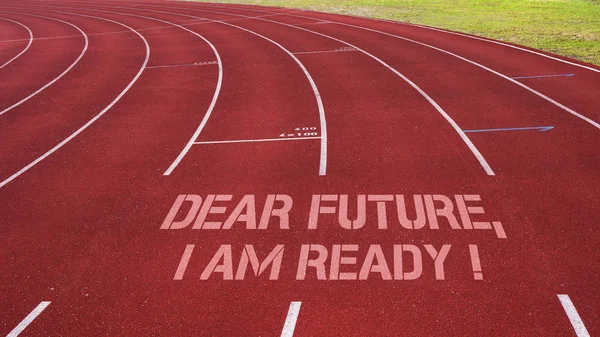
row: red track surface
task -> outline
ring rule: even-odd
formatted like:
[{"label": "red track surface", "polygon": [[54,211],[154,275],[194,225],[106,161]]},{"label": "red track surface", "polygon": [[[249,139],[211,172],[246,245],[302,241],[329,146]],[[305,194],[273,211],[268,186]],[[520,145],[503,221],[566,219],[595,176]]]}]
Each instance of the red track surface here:
[{"label": "red track surface", "polygon": [[[0,116],[1,334],[9,334],[42,300],[52,303],[23,330],[22,336],[271,336],[281,335],[291,301],[302,301],[293,336],[575,336],[575,330],[557,295],[568,294],[590,335],[600,335],[600,252],[597,225],[600,161],[600,68],[555,56],[548,57],[484,40],[411,25],[342,16],[262,7],[170,2],[16,2],[1,0],[0,5],[0,66],[25,50],[32,30],[33,44],[23,53],[0,70],[0,111],[19,102],[65,72],[90,42],[79,62],[54,83]],[[320,214],[318,229],[307,229],[312,196],[316,194],[350,195],[349,217],[354,220],[357,195],[406,195],[409,217],[413,216],[412,195],[479,195],[486,215],[472,215],[474,221],[501,221],[507,238],[499,238],[493,230],[455,230],[440,216],[438,229],[406,230],[398,224],[395,203],[387,203],[388,229],[378,229],[377,202],[368,201],[365,227],[353,230],[341,228],[336,215]],[[234,195],[224,215],[209,215],[211,221],[224,221],[245,194],[256,195],[258,219],[268,194],[287,194],[293,199],[289,229],[279,229],[276,217],[266,230],[248,230],[239,222],[230,230],[159,229],[179,194]],[[343,252],[344,257],[357,257],[356,265],[341,265],[342,272],[359,272],[370,245],[381,245],[393,277],[393,244],[413,244],[422,249],[423,273],[417,280],[385,280],[375,269],[366,280],[318,280],[315,268],[307,268],[306,280],[296,280],[302,244],[324,245],[331,256],[333,244],[358,244],[359,252]],[[269,280],[269,270],[257,277],[249,270],[243,280],[224,280],[224,273],[214,272],[207,281],[199,278],[214,254],[222,244],[232,244],[234,276],[244,244],[252,244],[261,260],[278,244],[286,245],[278,280]],[[438,279],[424,244],[453,245],[444,264],[445,280]],[[313,128],[311,139],[259,142],[190,144],[194,142],[279,139],[301,127]],[[468,245],[478,245],[484,280],[475,280]],[[181,280],[173,280],[186,245],[196,245]],[[470,130],[519,128],[553,126],[552,131],[514,130],[461,133]],[[506,77],[570,74],[569,76],[510,79]],[[183,220],[188,204],[175,219]]]}]

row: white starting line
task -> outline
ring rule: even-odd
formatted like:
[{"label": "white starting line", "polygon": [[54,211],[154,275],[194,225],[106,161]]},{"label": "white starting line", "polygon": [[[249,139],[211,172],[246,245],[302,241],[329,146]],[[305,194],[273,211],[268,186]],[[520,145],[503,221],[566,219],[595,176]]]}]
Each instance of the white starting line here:
[{"label": "white starting line", "polygon": [[38,306],[23,319],[7,336],[8,337],[15,337],[19,335],[36,317],[40,315],[40,313],[52,302],[48,301],[42,301],[42,302],[38,304]]},{"label": "white starting line", "polygon": [[213,144],[236,143],[240,143],[263,142],[285,141],[300,140],[304,140],[321,139],[321,137],[316,136],[318,137],[298,137],[282,138],[262,139],[240,140],[235,140],[215,141],[194,142],[193,145],[209,144]]},{"label": "white starting line", "polygon": [[289,308],[284,326],[282,330],[281,337],[292,337],[294,332],[297,320],[300,310],[301,306],[301,302],[297,301],[293,301],[295,302],[291,302]]},{"label": "white starting line", "polygon": [[558,294],[557,296],[563,307],[578,337],[590,337],[589,333],[586,328],[573,303],[567,294]]}]

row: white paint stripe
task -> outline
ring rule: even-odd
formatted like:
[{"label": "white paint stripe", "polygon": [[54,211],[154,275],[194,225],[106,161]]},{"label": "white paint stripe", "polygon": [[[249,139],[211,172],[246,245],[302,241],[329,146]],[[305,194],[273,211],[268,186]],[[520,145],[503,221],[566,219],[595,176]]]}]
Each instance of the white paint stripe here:
[{"label": "white paint stripe", "polygon": [[[366,20],[390,23],[400,25],[404,25],[446,33],[495,44],[515,49],[533,54],[567,64],[586,69],[591,71],[600,73],[600,70],[595,68],[565,60],[521,47],[483,37],[474,36],[458,32],[450,31],[428,26],[401,21],[397,21],[365,17],[361,16],[346,14],[342,14],[345,16],[353,17]],[[216,6],[211,3],[209,7],[200,5],[195,2],[196,7],[231,9],[232,6]],[[244,10],[249,11],[265,13],[274,13],[269,11],[250,9],[244,8]],[[296,17],[308,18],[314,20],[318,23],[323,19],[301,16]],[[322,14],[322,13],[310,10],[300,10],[306,13],[311,13]],[[327,23],[339,23],[332,21],[327,21]],[[290,16],[294,16],[296,15],[284,14]]]},{"label": "white paint stripe", "polygon": [[[207,21],[216,22],[236,28],[250,33],[270,42],[278,47],[291,57],[301,69],[309,82],[315,96],[319,113],[320,125],[320,135],[321,143],[320,150],[319,173],[320,177],[326,175],[327,159],[327,131],[324,107],[319,91],[312,77],[301,61],[292,53],[280,44],[273,40],[255,32],[239,26],[237,26],[227,22],[183,14],[178,13],[143,9],[138,9],[144,11],[160,13],[207,20]],[[180,155],[176,161],[171,166],[164,175],[169,175],[189,150],[192,144],[198,137],[202,128],[204,127],[205,122],[203,119],[203,123],[188,145]],[[116,7],[120,9],[124,7]],[[243,18],[247,16],[239,16]],[[246,17],[250,19],[254,17]],[[125,7],[124,9],[129,9]]]},{"label": "white paint stripe", "polygon": [[334,53],[351,52],[355,52],[358,50],[329,50],[327,51],[318,51],[302,52],[298,52],[292,53],[296,55],[310,54],[329,53]]},{"label": "white paint stripe", "polygon": [[123,90],[110,104],[85,124],[68,137],[41,156],[11,176],[0,183],[0,188],[4,186],[52,154],[78,135],[91,125],[103,115],[122,98],[138,79],[143,72],[148,62],[150,54],[150,48],[148,43],[144,37],[138,32],[132,28],[122,23],[104,18],[73,13],[65,12],[51,11],[53,12],[84,17],[87,17],[110,22],[120,25],[132,31],[142,39],[145,45],[145,49],[146,53],[145,58],[137,74]]},{"label": "white paint stripe", "polygon": [[574,305],[568,295],[564,294],[558,294],[557,296],[563,307],[578,337],[590,337],[589,333],[586,328]]},{"label": "white paint stripe", "polygon": [[200,124],[194,133],[175,160],[163,174],[166,176],[170,175],[177,166],[189,151],[207,123],[214,109],[222,86],[223,76],[223,65],[219,54],[217,50],[211,42],[201,35],[189,29],[171,22],[149,17],[132,14],[86,9],[92,11],[103,12],[143,18],[169,24],[184,30],[200,38],[208,44],[212,50],[218,62],[218,79],[213,97],[206,113]]},{"label": "white paint stripe", "polygon": [[33,93],[7,108],[1,111],[0,112],[0,116],[20,105],[41,92],[45,89],[53,84],[61,78],[66,74],[79,62],[86,52],[89,44],[88,37],[85,32],[75,25],[71,23],[61,20],[53,18],[26,13],[14,12],[3,11],[1,12],[8,13],[18,14],[42,18],[59,22],[69,25],[73,27],[79,31],[83,36],[85,40],[84,46],[80,54],[74,62],[57,77]]},{"label": "white paint stripe", "polygon": [[282,330],[281,337],[292,337],[296,326],[296,324],[301,307],[301,302],[297,301],[293,301],[295,302],[291,302],[289,308],[285,322]]},{"label": "white paint stripe", "polygon": [[29,39],[28,43],[24,49],[19,53],[15,56],[0,66],[0,70],[6,66],[15,60],[27,51],[30,47],[33,41],[33,34],[29,28],[25,25],[16,21],[11,20],[6,18],[0,18],[0,19],[12,22],[23,27],[27,30],[29,35]]},{"label": "white paint stripe", "polygon": [[209,144],[215,144],[236,143],[240,143],[263,142],[286,141],[302,140],[306,140],[321,139],[321,137],[292,137],[288,138],[282,138],[262,139],[240,140],[215,141],[211,141],[195,142],[194,145]]},{"label": "white paint stripe", "polygon": [[364,27],[341,23],[334,23],[340,25],[373,32],[392,37],[403,40],[433,49],[452,56],[474,65],[494,74],[507,80],[521,87],[542,98],[560,108],[600,129],[600,124],[589,118],[573,110],[543,94],[510,77],[496,71],[483,65],[471,60],[440,48],[400,36]]},{"label": "white paint stripe", "polygon": [[[262,18],[256,18],[259,20],[273,23],[298,29],[317,35],[322,36],[341,43],[353,48],[368,56],[378,62],[401,78],[418,92],[439,112],[454,129],[476,158],[486,173],[491,176],[495,175],[493,171],[483,156],[464,132],[458,125],[432,98],[413,82],[394,68],[375,56],[360,48],[345,41],[317,32],[305,28],[279,22]],[[237,16],[244,16],[242,15],[232,14],[228,13],[211,11],[206,11],[209,12]],[[205,10],[197,10],[201,12]]]},{"label": "white paint stripe", "polygon": [[46,309],[51,302],[49,301],[42,301],[13,329],[6,337],[16,337],[28,326],[40,315],[42,311]]}]

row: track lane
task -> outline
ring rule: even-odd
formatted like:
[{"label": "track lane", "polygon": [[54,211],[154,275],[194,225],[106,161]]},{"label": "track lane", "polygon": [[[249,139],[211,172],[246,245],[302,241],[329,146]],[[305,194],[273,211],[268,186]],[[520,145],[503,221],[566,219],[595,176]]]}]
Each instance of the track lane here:
[{"label": "track lane", "polygon": [[[322,103],[318,89],[315,84],[310,75],[306,70],[301,62],[292,54],[282,46],[273,41],[249,31],[246,32],[256,35],[260,38],[265,40],[273,44],[283,51],[299,66],[311,88],[315,99],[318,111],[319,121],[316,125],[319,125],[319,129],[320,153],[318,175],[325,175],[327,164],[327,132],[325,116],[325,110]],[[165,172],[167,176],[171,174],[175,168],[193,146],[195,142],[199,141],[200,134],[203,130],[214,107],[218,93],[218,90],[214,97],[213,102],[209,108],[209,112],[202,121],[198,128],[179,155]],[[284,127],[279,127],[279,130],[267,132],[265,138],[272,137],[283,133],[289,133],[291,129]],[[222,24],[238,29],[245,30],[242,28],[234,25],[228,22],[219,22]],[[292,122],[292,125],[305,125],[305,123],[296,123]],[[178,16],[187,17],[184,15],[178,14]],[[251,134],[249,138],[256,137]],[[235,135],[232,137],[239,137],[239,135]],[[244,139],[243,132],[241,139]]]},{"label": "track lane", "polygon": [[[104,184],[115,177],[114,165],[126,166],[132,153],[140,153],[132,168],[147,167],[164,147],[173,148],[178,142],[171,139],[179,128],[166,132],[165,126],[176,124],[183,130],[190,119],[185,110],[195,111],[198,100],[187,100],[198,93],[201,71],[197,70],[173,71],[153,70],[140,78],[144,84],[132,87],[133,91],[142,89],[142,95],[126,95],[113,108],[109,118],[98,120],[102,127],[92,127],[79,137],[79,142],[73,142],[46,161],[44,170],[32,170],[28,178],[6,186],[0,191],[3,200],[19,200],[12,203],[2,203],[3,225],[29,222],[21,217],[28,206],[35,208],[30,219],[45,217],[42,212],[44,202],[36,197],[29,200],[29,206],[23,190],[29,190],[40,198],[69,200],[74,195],[79,195],[82,207],[92,212],[104,212],[101,208],[87,207],[88,202],[102,198],[104,187],[111,191],[111,187]],[[71,212],[67,211],[36,226],[27,228],[9,225],[8,232],[2,239],[8,252],[20,251],[26,255],[10,255],[10,260],[16,268],[9,273],[3,273],[2,284],[16,282],[23,285],[23,292],[10,293],[2,307],[8,309],[8,302],[13,304],[4,319],[7,324],[2,330],[10,331],[8,323],[21,320],[28,302],[40,297],[57,298],[56,302],[27,329],[28,333],[48,334],[55,330],[57,334],[89,335],[90,331],[80,326],[70,318],[72,313],[78,316],[78,322],[93,321],[88,315],[94,315],[94,305],[87,307],[86,299],[96,303],[85,277],[93,266],[88,264],[89,258],[101,252],[96,243],[105,236],[98,237],[97,223],[86,223],[73,226]],[[196,37],[170,33],[166,35],[164,28],[146,32],[160,51],[153,52],[152,63],[173,63],[188,62],[195,57],[211,54],[207,47],[181,49],[187,54],[171,53],[171,47],[197,45]],[[207,74],[205,89],[213,90],[216,79]],[[128,171],[139,174],[137,170],[127,170],[119,177],[131,182]],[[101,331],[109,332],[106,327],[94,325],[94,333]],[[162,109],[153,113],[152,108],[159,101]],[[113,44],[124,47],[132,42],[119,43],[113,38]],[[100,154],[101,162],[95,157],[88,157],[89,153]],[[62,322],[57,325],[45,326],[44,322]],[[79,185],[83,178],[88,180],[89,184]],[[85,306],[73,305],[82,299]],[[145,144],[159,145],[150,150]],[[65,174],[70,175],[67,179],[74,184],[65,183]],[[190,101],[186,109],[180,102]],[[110,135],[119,136],[112,143]],[[57,207],[66,206],[63,202],[58,201]],[[80,290],[92,295],[88,299]],[[31,264],[31,256],[39,256]],[[188,96],[184,100],[181,96],[182,92]],[[103,266],[100,273],[107,275]],[[14,220],[13,215],[25,221]],[[164,165],[164,161],[159,161],[157,166]],[[97,177],[106,179],[98,182]],[[112,275],[106,284],[112,282]],[[31,237],[27,232],[36,234]],[[165,41],[165,35],[171,38]],[[163,144],[156,142],[163,139]],[[114,133],[115,128],[121,132]],[[107,139],[110,146],[106,147]]]},{"label": "track lane", "polygon": [[[4,27],[0,28],[0,52],[0,70],[15,60],[27,51],[31,45],[33,40],[33,34],[29,28],[21,23],[20,22],[4,18],[0,18],[0,22],[8,22],[16,25],[20,27],[19,33],[15,35],[14,27]],[[26,29],[29,39],[24,41],[18,41],[22,29]],[[10,43],[9,40],[15,40],[14,43]],[[20,46],[24,44],[24,48]]]},{"label": "track lane", "polygon": [[[262,51],[256,55],[248,54],[249,60],[243,61],[229,62],[231,69],[227,71],[239,76],[245,80],[236,79],[236,84],[246,82],[245,86],[236,88],[231,87],[224,89],[226,92],[221,93],[223,103],[217,105],[217,112],[208,124],[202,135],[192,137],[190,142],[254,139],[262,139],[279,136],[283,131],[288,131],[297,126],[322,124],[324,130],[324,111],[317,89],[312,80],[299,61],[284,48],[263,36],[247,31],[229,23],[221,23],[240,32],[233,35],[241,41],[240,35],[252,35],[256,36],[250,42],[263,40],[260,44],[269,44],[274,47],[267,47],[271,54],[284,54],[286,74],[268,75],[263,68],[252,73],[239,67],[245,64],[265,65],[274,57]],[[307,85],[290,91],[284,95],[280,86],[289,83],[289,78],[297,78],[300,74],[299,83],[307,83]],[[219,163],[224,160],[210,160],[212,150],[201,144],[197,144],[194,151],[198,151],[209,158],[203,161]],[[322,148],[326,144],[321,138],[321,158],[316,160],[319,165],[322,174],[326,166],[326,148]],[[235,106],[239,104],[227,98],[236,96],[241,99],[240,93],[252,104],[246,104],[243,110]],[[193,17],[183,15],[146,11],[148,15],[189,19]],[[257,83],[250,78],[258,76],[266,79],[259,79],[265,88],[260,89],[250,83]],[[276,87],[277,96],[282,96],[275,99],[268,99],[264,96]],[[205,21],[206,25],[190,26],[191,29],[209,28],[215,25]],[[229,47],[227,57],[231,60],[235,59],[230,52],[248,44],[244,43],[232,50]],[[223,154],[227,154],[231,146],[216,145],[223,149]],[[214,29],[208,29],[206,34],[214,34],[211,40],[219,38],[214,33]],[[270,68],[276,69],[275,65],[283,62],[277,57]],[[287,65],[290,61],[298,67],[300,71],[293,71],[294,68]],[[274,78],[279,78],[280,85],[270,85]],[[241,144],[241,148],[234,151],[243,153],[247,147]],[[241,111],[236,114],[224,113],[223,108],[227,111]],[[279,144],[275,148],[288,148],[287,144]],[[308,94],[309,98],[299,102],[298,97],[303,97]],[[289,116],[286,111],[295,111],[295,115]],[[263,166],[265,162],[259,161],[255,165]],[[314,115],[309,114],[312,110],[317,110]],[[292,107],[287,103],[282,102],[293,102]],[[238,154],[231,158],[240,158]],[[178,160],[170,167],[174,168]],[[281,81],[287,76],[286,82]],[[317,159],[320,153],[317,149]],[[164,174],[171,173],[171,169]],[[293,149],[297,146],[288,146]],[[201,34],[205,34],[201,29]],[[248,45],[248,49],[253,48]],[[252,125],[257,126],[248,128]]]},{"label": "track lane", "polygon": [[[4,142],[0,154],[7,159],[2,161],[3,178],[0,187],[4,186],[52,154],[66,144],[92,124],[114,105],[129,89],[141,74],[148,60],[149,54],[148,46],[142,36],[132,30],[146,45],[145,60],[135,60],[136,46],[133,45],[133,60],[127,61],[123,58],[112,59],[112,67],[122,67],[127,65],[134,69],[133,63],[142,64],[141,69],[129,76],[134,79],[122,86],[118,85],[122,78],[114,78],[106,66],[102,69],[98,68],[99,64],[94,64],[94,60],[88,60],[87,68],[79,68],[69,81],[61,81],[60,86],[46,91],[34,100],[19,106],[20,112],[15,118],[1,120],[2,134],[11,142]],[[94,37],[106,44],[96,51],[101,53],[114,41],[104,35],[98,35]],[[83,93],[92,92],[99,87],[99,83],[103,83],[107,96],[99,97]],[[95,82],[89,82],[89,69],[100,69]],[[69,92],[76,95],[84,96],[86,98],[74,103],[69,95],[65,96],[63,92]],[[109,20],[97,19],[111,24],[129,28]],[[44,109],[36,108],[36,104],[44,104]],[[88,113],[75,113],[82,110]],[[89,110],[90,106],[98,108]],[[121,71],[122,75],[127,76],[125,72]],[[47,104],[51,101],[55,106]]]},{"label": "track lane", "polygon": [[[25,14],[27,16],[37,19],[48,20],[58,22],[57,26],[50,25],[45,33],[36,33],[36,36],[44,37],[46,34],[67,35],[79,34],[72,38],[37,41],[35,46],[30,52],[4,68],[0,74],[2,80],[0,89],[0,116],[16,108],[54,84],[75,67],[87,51],[88,41],[87,35],[78,27],[65,21],[37,15]],[[22,13],[15,13],[0,8],[0,14],[24,17]],[[74,49],[78,51],[71,57],[66,57],[65,52]],[[81,47],[77,48],[80,44],[77,37],[83,37],[83,43]],[[39,53],[44,53],[44,58],[40,59],[35,55]],[[29,23],[36,32],[38,27]],[[40,69],[49,69],[44,72]]]}]

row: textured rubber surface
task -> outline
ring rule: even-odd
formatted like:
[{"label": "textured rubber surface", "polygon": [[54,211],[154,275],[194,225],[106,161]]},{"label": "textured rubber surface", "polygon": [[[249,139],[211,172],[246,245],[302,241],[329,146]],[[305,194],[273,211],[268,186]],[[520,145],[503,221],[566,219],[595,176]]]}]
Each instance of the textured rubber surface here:
[{"label": "textured rubber surface", "polygon": [[[598,203],[600,164],[600,74],[597,67],[553,55],[549,58],[492,41],[406,24],[279,8],[178,2],[21,2],[0,0],[0,65],[22,52],[33,35],[31,47],[0,70],[0,110],[9,107],[56,78],[79,57],[88,39],[89,46],[77,64],[52,85],[0,116],[0,288],[0,334],[9,334],[42,302],[47,301],[26,326],[21,336],[572,336],[575,328],[557,296],[566,293],[590,335],[600,335],[600,316]],[[248,229],[241,216],[231,229],[206,229],[230,216],[245,195],[254,195],[256,226],[260,228],[264,205],[274,201],[275,210],[290,202],[289,229],[280,229],[280,218],[272,215],[266,229]],[[203,229],[177,228],[193,204],[194,194],[200,196],[208,214]],[[283,245],[280,269],[252,264],[252,247],[261,262],[279,245]],[[404,196],[409,219],[423,218],[424,229],[407,229],[399,220],[400,195]],[[319,252],[327,252],[323,274],[309,264],[302,276],[303,250],[314,264]],[[230,246],[233,262],[222,259],[214,271],[209,264],[218,251],[226,255]],[[207,202],[215,195],[232,195],[232,201],[214,201],[214,207],[227,207],[222,215]],[[184,195],[191,195],[170,223],[167,214]],[[444,244],[449,251],[436,270],[430,250],[441,253]],[[400,246],[417,250],[422,262],[411,263],[411,253],[396,254]],[[167,176],[165,172],[191,141],[191,147]],[[363,194],[366,206],[364,221],[356,220]],[[342,255],[339,272],[332,271],[336,252]],[[245,275],[238,274],[244,256],[250,259]],[[421,265],[423,272],[411,281],[409,273]],[[318,216],[317,229],[310,229],[311,213]],[[412,196],[426,204],[420,214]],[[191,139],[205,118],[206,122],[196,139]],[[348,194],[348,212],[341,210]]]}]

